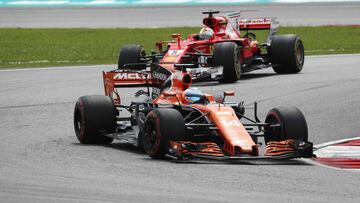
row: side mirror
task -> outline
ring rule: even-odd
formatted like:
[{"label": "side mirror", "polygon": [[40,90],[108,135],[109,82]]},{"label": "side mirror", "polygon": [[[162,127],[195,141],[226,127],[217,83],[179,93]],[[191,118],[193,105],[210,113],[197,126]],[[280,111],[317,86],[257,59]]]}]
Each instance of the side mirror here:
[{"label": "side mirror", "polygon": [[235,92],[233,91],[224,91],[224,97],[229,96],[234,96],[235,94]]},{"label": "side mirror", "polygon": [[226,97],[229,96],[234,96],[235,94],[235,92],[233,91],[224,91],[223,94],[224,94],[223,98],[223,102],[224,102]]},{"label": "side mirror", "polygon": [[170,36],[173,38],[179,38],[181,35],[182,34],[176,33],[175,33]]},{"label": "side mirror", "polygon": [[157,43],[156,41],[155,47],[158,49],[159,53],[163,52],[163,42],[162,41],[158,41]]},{"label": "side mirror", "polygon": [[224,99],[224,96],[220,95],[216,95],[214,98],[215,102],[220,104],[223,103]]},{"label": "side mirror", "polygon": [[181,35],[179,33],[175,33],[171,35],[173,39],[174,38],[177,39],[178,44],[178,48],[181,49],[180,43]]}]

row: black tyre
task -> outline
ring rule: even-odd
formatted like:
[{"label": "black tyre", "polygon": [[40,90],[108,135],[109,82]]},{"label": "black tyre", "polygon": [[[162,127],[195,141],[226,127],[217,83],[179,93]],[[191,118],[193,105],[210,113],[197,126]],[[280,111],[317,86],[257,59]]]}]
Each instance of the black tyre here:
[{"label": "black tyre", "polygon": [[297,73],[301,71],[303,67],[304,63],[304,48],[303,44],[299,36],[288,34],[290,35],[284,35],[276,36],[272,39],[269,51],[270,60],[273,68],[275,72],[280,74],[293,73]]},{"label": "black tyre", "polygon": [[[124,64],[139,63],[144,63],[146,62],[144,58],[146,54],[144,49],[143,46],[139,45],[124,45],[120,50],[118,61],[118,68],[120,69],[124,69]],[[130,66],[125,69],[133,69],[138,70],[145,69],[146,67],[146,65],[141,65],[137,66]]]},{"label": "black tyre", "polygon": [[265,142],[267,143],[270,141],[281,141],[289,139],[296,139],[306,141],[308,140],[308,130],[306,121],[303,115],[299,109],[295,107],[278,107],[280,108],[275,108],[269,111],[265,119],[265,123],[270,123],[273,127],[269,126],[265,127]]},{"label": "black tyre", "polygon": [[233,42],[221,42],[223,43],[219,43],[215,44],[214,49],[213,56],[214,64],[217,66],[223,66],[223,78],[219,81],[225,83],[230,83],[235,82],[240,79],[242,70],[241,69],[242,62],[241,59],[241,50],[237,44]]},{"label": "black tyre", "polygon": [[147,115],[144,128],[143,143],[144,149],[149,156],[155,159],[159,159],[163,158],[168,151],[169,147],[169,141],[171,140],[176,141],[181,140],[185,140],[186,134],[186,128],[182,114],[178,111],[174,109],[168,108],[158,108],[153,110]]},{"label": "black tyre", "polygon": [[116,110],[114,105],[110,97],[99,95],[94,95],[90,96],[84,96],[79,98],[75,106],[74,115],[74,127],[77,139],[83,144],[105,144],[110,143],[114,139],[101,135],[101,133],[106,132],[114,132],[116,125]]}]

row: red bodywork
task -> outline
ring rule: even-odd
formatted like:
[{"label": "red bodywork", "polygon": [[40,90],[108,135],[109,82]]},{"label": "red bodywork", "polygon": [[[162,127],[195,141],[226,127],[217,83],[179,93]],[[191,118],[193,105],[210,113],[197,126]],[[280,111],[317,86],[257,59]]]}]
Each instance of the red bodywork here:
[{"label": "red bodywork", "polygon": [[155,45],[160,53],[164,52],[163,45],[166,44],[167,46],[166,54],[160,62],[167,62],[182,63],[187,62],[188,59],[182,58],[186,55],[197,54],[199,53],[212,55],[214,44],[218,43],[231,41],[241,46],[241,58],[240,60],[244,62],[252,60],[255,55],[260,55],[261,53],[260,45],[258,41],[254,40],[249,37],[241,35],[240,30],[270,30],[272,20],[268,18],[253,19],[249,20],[243,19],[238,19],[235,23],[229,21],[235,21],[230,18],[225,16],[213,16],[202,19],[205,28],[210,28],[214,31],[214,35],[209,39],[199,39],[199,34],[193,34],[188,36],[187,39],[182,39],[180,34],[173,34],[174,41],[159,41]]}]

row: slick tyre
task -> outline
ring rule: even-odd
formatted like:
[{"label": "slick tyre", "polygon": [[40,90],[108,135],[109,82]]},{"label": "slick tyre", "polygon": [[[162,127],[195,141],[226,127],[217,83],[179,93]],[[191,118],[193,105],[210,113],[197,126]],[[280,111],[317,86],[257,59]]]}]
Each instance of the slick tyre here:
[{"label": "slick tyre", "polygon": [[304,63],[304,47],[302,41],[299,36],[294,35],[290,34],[288,35],[284,35],[274,36],[271,42],[269,53],[270,60],[274,71],[280,74],[297,73],[301,71],[303,67]]},{"label": "slick tyre", "polygon": [[235,43],[233,42],[223,42],[221,43],[217,43],[214,47],[213,58],[215,66],[223,66],[223,77],[220,81],[220,82],[225,83],[231,83],[235,82],[240,79],[242,71],[241,68],[242,63],[241,58],[241,50],[239,46]]},{"label": "slick tyre", "polygon": [[144,128],[143,140],[143,144],[145,152],[151,157],[155,159],[162,159],[168,151],[169,147],[169,141],[174,141],[185,140],[186,134],[186,129],[184,121],[182,114],[178,111],[174,109],[168,108],[158,108],[153,110],[147,115]]},{"label": "slick tyre", "polygon": [[146,62],[145,58],[144,58],[146,54],[144,49],[142,45],[124,45],[120,50],[119,56],[118,59],[118,69],[124,69],[137,70],[141,70],[146,68],[146,65],[130,66],[125,68],[124,65],[127,64],[140,63],[144,63]]},{"label": "slick tyre", "polygon": [[85,144],[105,144],[112,143],[113,139],[102,135],[102,133],[110,133],[115,131],[116,123],[116,110],[114,105],[110,97],[99,95],[93,95],[91,96],[84,96],[79,98],[75,106],[74,115],[74,127],[76,136],[80,143]]},{"label": "slick tyre", "polygon": [[304,141],[308,141],[308,131],[307,124],[305,118],[299,109],[295,107],[280,107],[270,110],[268,113],[265,120],[265,123],[269,123],[271,125],[265,127],[265,142],[267,143],[270,141],[281,141],[289,139],[295,139]]}]

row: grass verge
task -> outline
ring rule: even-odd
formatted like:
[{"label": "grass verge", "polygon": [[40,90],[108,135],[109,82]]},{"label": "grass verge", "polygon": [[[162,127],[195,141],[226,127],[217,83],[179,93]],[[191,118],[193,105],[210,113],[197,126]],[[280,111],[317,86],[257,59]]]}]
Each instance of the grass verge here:
[{"label": "grass verge", "polygon": [[[120,47],[124,44],[142,44],[148,52],[154,48],[154,43],[159,40],[170,40],[171,33],[181,33],[183,37],[191,33],[197,33],[200,28],[186,27],[180,28],[133,29],[120,28],[118,29],[11,29],[4,28],[0,30],[0,68],[38,67],[53,66],[75,65],[96,64],[110,64],[117,63],[118,52]],[[354,26],[323,26],[319,27],[280,27],[279,34],[293,33],[298,35],[302,38],[305,48],[306,55],[333,54],[360,53],[360,27]],[[265,32],[257,32],[259,41],[265,39]]]}]

